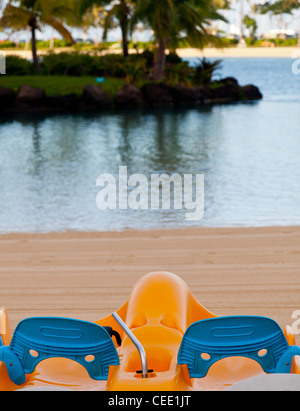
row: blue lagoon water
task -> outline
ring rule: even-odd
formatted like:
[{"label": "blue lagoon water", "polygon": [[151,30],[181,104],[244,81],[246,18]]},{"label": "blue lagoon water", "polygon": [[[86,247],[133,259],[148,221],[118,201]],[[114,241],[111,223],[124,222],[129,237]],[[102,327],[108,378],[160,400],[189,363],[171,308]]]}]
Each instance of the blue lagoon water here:
[{"label": "blue lagoon water", "polygon": [[[292,73],[292,59],[228,59],[223,59],[223,66],[219,76],[235,76],[241,85],[256,84],[265,96],[260,102],[229,104],[210,107],[159,109],[98,114],[90,114],[43,116],[24,115],[15,117],[0,117],[0,232],[41,232],[75,230],[111,230],[192,227],[200,226],[213,227],[281,225],[300,225],[300,76]],[[100,189],[96,185],[97,176],[104,173],[118,174],[118,167],[126,164],[129,174],[139,173],[148,176],[152,173],[205,174],[205,212],[202,221],[186,222],[184,211],[164,210],[130,210],[100,211],[96,205],[96,197]]]}]

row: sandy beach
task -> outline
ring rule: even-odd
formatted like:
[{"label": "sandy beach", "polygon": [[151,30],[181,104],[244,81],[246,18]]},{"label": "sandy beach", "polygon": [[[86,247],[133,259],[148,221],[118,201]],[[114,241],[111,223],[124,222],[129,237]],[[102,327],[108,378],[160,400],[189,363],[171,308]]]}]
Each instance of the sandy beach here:
[{"label": "sandy beach", "polygon": [[241,228],[170,230],[166,231],[129,231],[118,233],[13,234],[0,236],[0,305],[5,306],[9,314],[12,331],[19,321],[30,316],[61,316],[96,321],[118,309],[127,299],[134,284],[142,275],[155,271],[169,271],[181,276],[191,288],[195,296],[204,306],[218,315],[263,315],[272,317],[283,326],[293,324],[292,313],[296,310],[300,310],[300,277],[299,273],[300,259],[300,227],[272,227],[268,228]]},{"label": "sandy beach", "polygon": [[[208,48],[203,50],[192,48],[177,49],[178,55],[183,58],[190,58],[194,57],[199,58],[223,58],[227,57],[234,58],[296,58],[300,56],[300,48],[296,47],[277,47],[273,48],[259,47],[251,47],[245,48],[229,47],[224,49]],[[16,55],[22,58],[29,59],[33,58],[31,50],[16,50],[12,49],[10,50],[2,50],[2,53],[7,56],[10,55]],[[100,53],[102,54],[119,54],[123,51],[120,49],[111,49],[108,51]],[[53,50],[55,53],[68,52],[73,50],[69,48],[57,48]],[[38,54],[42,56],[48,53],[50,50],[38,50]],[[130,53],[136,54],[136,50],[130,50]]]},{"label": "sandy beach", "polygon": [[296,58],[300,56],[300,49],[296,47],[277,47],[273,48],[259,47],[255,47],[237,48],[229,47],[224,49],[208,48],[202,50],[190,48],[182,49],[177,50],[178,55],[183,58],[190,58],[194,57],[203,58],[203,57],[210,58],[273,58]]}]

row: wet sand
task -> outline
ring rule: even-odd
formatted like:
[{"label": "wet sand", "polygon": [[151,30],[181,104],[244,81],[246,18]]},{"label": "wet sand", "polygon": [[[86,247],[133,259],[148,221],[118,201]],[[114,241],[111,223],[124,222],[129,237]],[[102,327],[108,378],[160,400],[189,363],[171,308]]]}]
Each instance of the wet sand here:
[{"label": "wet sand", "polygon": [[0,236],[0,305],[7,307],[12,331],[21,319],[33,316],[61,316],[96,321],[110,314],[121,306],[127,299],[135,282],[143,275],[153,271],[169,271],[181,276],[191,288],[195,296],[204,306],[218,315],[263,315],[272,317],[282,325],[292,324],[292,313],[300,308],[300,227],[271,227],[267,228],[194,229],[161,231],[129,231],[117,233],[15,234]]}]

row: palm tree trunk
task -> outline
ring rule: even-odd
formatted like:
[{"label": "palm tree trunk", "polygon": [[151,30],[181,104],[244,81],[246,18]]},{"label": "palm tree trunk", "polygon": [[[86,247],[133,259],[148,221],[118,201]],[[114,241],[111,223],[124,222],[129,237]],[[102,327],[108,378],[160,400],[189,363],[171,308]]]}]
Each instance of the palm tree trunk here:
[{"label": "palm tree trunk", "polygon": [[36,41],[36,35],[37,23],[35,18],[32,18],[29,23],[30,28],[31,26],[32,44],[32,53],[34,66],[37,71],[40,72],[40,66],[37,54]]},{"label": "palm tree trunk", "polygon": [[36,28],[32,27],[32,53],[34,65],[35,69],[39,72],[41,71],[40,68],[39,60],[38,60],[36,44],[36,39],[35,32]]},{"label": "palm tree trunk", "polygon": [[124,57],[128,57],[129,56],[128,43],[128,11],[126,2],[124,0],[121,2],[122,6],[122,17],[120,23],[122,34],[122,41],[123,53]]},{"label": "palm tree trunk", "polygon": [[154,67],[154,73],[153,80],[156,81],[163,81],[164,76],[165,72],[166,58],[166,44],[164,39],[160,37],[159,39],[159,43],[157,51],[156,59]]},{"label": "palm tree trunk", "polygon": [[[127,30],[128,30],[127,26],[127,22],[125,23],[121,22],[124,24],[121,24],[122,35],[122,39],[123,55],[124,57],[128,57],[129,55],[128,45],[128,41]],[[126,19],[127,21],[127,18]]]}]

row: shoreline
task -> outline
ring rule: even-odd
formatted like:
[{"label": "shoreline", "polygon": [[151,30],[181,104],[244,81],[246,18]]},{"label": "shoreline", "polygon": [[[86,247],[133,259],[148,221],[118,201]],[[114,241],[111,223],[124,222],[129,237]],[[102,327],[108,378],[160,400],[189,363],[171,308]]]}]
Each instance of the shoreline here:
[{"label": "shoreline", "polygon": [[0,232],[0,240],[10,240],[16,238],[20,239],[21,238],[25,239],[29,237],[38,239],[71,237],[76,236],[80,238],[98,238],[102,236],[109,237],[113,237],[123,235],[135,236],[140,235],[144,236],[151,233],[158,234],[162,234],[164,233],[168,235],[173,234],[181,235],[186,231],[197,234],[201,231],[202,234],[208,233],[214,231],[227,231],[225,230],[234,231],[232,230],[240,231],[244,230],[249,232],[259,230],[264,230],[266,234],[269,230],[272,233],[278,230],[299,230],[300,233],[300,225],[290,224],[292,225],[276,225],[241,225],[219,226],[199,226],[193,227],[185,226],[181,226],[169,228],[160,228],[156,227],[152,228],[141,229],[131,228],[126,228],[118,230],[79,230],[73,229],[58,231],[22,231]]},{"label": "shoreline", "polygon": [[[181,48],[177,49],[177,54],[182,58],[204,58],[202,57],[211,58],[252,58],[295,58],[300,57],[300,47],[276,47],[272,48],[264,47],[248,47],[244,48],[232,47],[227,47],[222,49],[212,48],[206,48],[202,50],[194,48]],[[32,59],[32,54],[31,50],[18,50],[10,49],[8,50],[4,49],[0,50],[5,56],[14,55],[27,59]],[[120,54],[122,53],[121,49],[111,49],[104,52],[101,52],[100,55],[111,54]],[[75,49],[68,48],[54,48],[53,53],[71,52]],[[38,55],[42,56],[48,53],[51,50],[43,49],[38,51]],[[130,50],[130,54],[135,54],[137,50]]]},{"label": "shoreline", "polygon": [[124,85],[114,96],[110,96],[105,90],[94,84],[86,84],[79,95],[75,93],[52,96],[47,95],[45,88],[40,87],[34,87],[29,84],[24,84],[23,80],[17,92],[14,89],[6,87],[0,87],[0,107],[4,113],[35,112],[45,113],[56,112],[79,112],[96,110],[129,109],[136,109],[158,107],[175,107],[190,106],[192,107],[204,105],[221,104],[242,101],[254,101],[261,100],[263,96],[258,87],[251,85],[240,86],[236,79],[229,77],[204,86],[198,85],[191,87],[180,84],[174,86],[164,83],[147,83],[140,87],[129,84]]},{"label": "shoreline", "polygon": [[108,232],[75,232],[40,234],[0,234],[0,272],[1,278],[0,305],[7,308],[12,330],[22,319],[33,316],[57,316],[75,318],[90,321],[96,321],[105,317],[125,303],[136,281],[142,276],[153,271],[169,271],[182,277],[187,283],[200,303],[217,315],[260,315],[270,317],[279,322],[282,327],[293,324],[292,313],[300,308],[299,294],[300,290],[300,278],[299,274],[300,256],[299,246],[300,238],[300,227],[290,226],[286,227],[259,227],[168,229],[163,230]]}]

